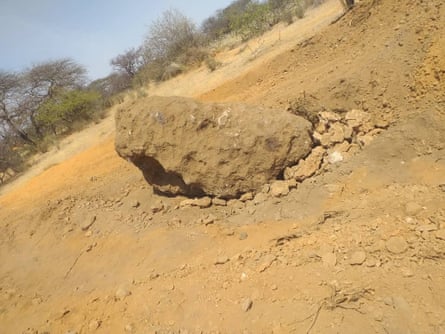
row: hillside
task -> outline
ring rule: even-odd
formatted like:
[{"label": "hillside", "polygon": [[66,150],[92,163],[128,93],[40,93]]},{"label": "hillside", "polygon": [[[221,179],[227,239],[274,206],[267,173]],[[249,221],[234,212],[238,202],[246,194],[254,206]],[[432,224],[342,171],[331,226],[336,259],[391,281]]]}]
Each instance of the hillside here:
[{"label": "hillside", "polygon": [[[295,111],[295,106],[324,110],[327,124],[347,123],[348,111],[359,110],[371,116],[359,126],[368,129],[354,141],[330,145],[326,153],[340,153],[343,160],[333,163],[326,161],[286,196],[272,197],[266,186],[262,195],[204,208],[180,206],[184,198],[168,198],[155,195],[138,170],[115,153],[111,119],[67,140],[58,159],[52,154],[42,160],[41,168],[3,191],[0,200],[0,333],[413,333],[445,333],[445,157],[445,7],[440,1],[400,0],[362,0],[342,18],[338,1],[331,0],[289,27],[279,27],[248,46],[217,55],[225,65],[211,74],[201,68],[149,89],[148,94],[192,96],[202,101],[241,102]],[[115,108],[128,108],[142,101],[136,95]]]}]

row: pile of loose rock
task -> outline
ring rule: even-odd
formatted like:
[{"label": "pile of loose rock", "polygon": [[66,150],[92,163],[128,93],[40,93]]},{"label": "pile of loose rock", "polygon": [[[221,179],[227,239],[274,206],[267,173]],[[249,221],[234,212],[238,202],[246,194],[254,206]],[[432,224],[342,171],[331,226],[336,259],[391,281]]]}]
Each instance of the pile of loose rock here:
[{"label": "pile of loose rock", "polygon": [[195,206],[203,208],[213,205],[225,205],[229,199],[253,200],[262,195],[276,197],[286,196],[300,182],[322,171],[327,165],[341,162],[371,142],[373,138],[388,126],[388,122],[361,110],[352,110],[343,114],[324,110],[309,120],[285,111],[232,103],[227,104],[219,103],[205,104],[188,98],[174,97],[149,97],[139,101],[126,110],[120,110],[116,116],[116,149],[119,155],[135,164],[143,173],[147,181],[159,192],[169,195],[183,195],[200,199],[184,201],[183,206]]},{"label": "pile of loose rock", "polygon": [[287,180],[293,179],[300,182],[314,175],[328,165],[337,163],[345,160],[371,142],[374,138],[378,134],[388,127],[389,123],[387,120],[373,116],[365,111],[355,109],[342,114],[326,111],[320,112],[318,116],[319,121],[315,128],[313,135],[314,141],[318,144],[306,158],[301,160],[296,166],[285,168],[284,177]]},{"label": "pile of loose rock", "polygon": [[279,178],[286,167],[294,165],[310,153],[314,145],[311,134],[313,125],[305,119],[281,110],[230,103],[206,104],[186,98],[176,97],[150,97],[140,100],[126,110],[120,110],[116,116],[116,149],[119,155],[135,164],[143,173],[145,178],[157,191],[170,195],[183,195],[191,197],[201,197],[205,195],[227,199],[236,198],[245,193],[261,191],[263,185]]}]

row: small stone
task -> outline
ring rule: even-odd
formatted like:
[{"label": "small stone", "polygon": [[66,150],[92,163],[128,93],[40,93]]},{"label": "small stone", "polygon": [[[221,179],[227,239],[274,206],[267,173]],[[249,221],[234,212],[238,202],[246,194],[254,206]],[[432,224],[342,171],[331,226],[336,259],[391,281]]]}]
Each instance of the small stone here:
[{"label": "small stone", "polygon": [[101,324],[101,321],[97,320],[92,320],[89,324],[89,330],[95,330],[99,328]]},{"label": "small stone", "polygon": [[159,201],[155,203],[151,208],[151,210],[153,214],[161,212],[164,210],[164,203],[161,201]]},{"label": "small stone", "polygon": [[65,235],[73,231],[74,230],[72,226],[66,226],[63,230],[63,234]]},{"label": "small stone", "polygon": [[241,301],[241,308],[244,312],[248,312],[251,309],[253,305],[253,302],[250,298],[246,298]]},{"label": "small stone", "polygon": [[212,204],[212,199],[209,197],[201,197],[203,198],[189,199],[183,200],[180,204],[180,208],[194,206],[201,208],[207,208],[211,206]]},{"label": "small stone", "polygon": [[41,297],[37,297],[32,299],[32,304],[34,305],[38,305],[42,303],[43,301]]},{"label": "small stone", "polygon": [[93,234],[91,230],[89,230],[85,233],[85,237],[89,237],[88,238],[92,236]]},{"label": "small stone", "polygon": [[364,263],[366,266],[372,268],[370,267],[375,267],[377,266],[377,262],[375,258],[368,258]]},{"label": "small stone", "polygon": [[245,202],[249,201],[253,199],[253,193],[251,192],[249,192],[244,194],[240,197],[240,201]]},{"label": "small stone", "polygon": [[332,122],[340,121],[341,120],[341,116],[339,114],[329,111],[323,111],[322,113],[321,111],[319,115],[321,119]]},{"label": "small stone", "polygon": [[327,266],[334,267],[337,263],[337,258],[336,254],[335,254],[331,252],[326,252],[328,253],[324,253],[321,257],[323,264]]},{"label": "small stone", "polygon": [[410,216],[415,216],[423,210],[422,206],[414,202],[410,202],[406,204],[405,209],[406,214]]},{"label": "small stone", "polygon": [[288,193],[289,195],[289,186],[287,182],[285,181],[276,181],[272,183],[270,189],[270,193],[273,197],[277,197],[286,196]]},{"label": "small stone", "polygon": [[202,219],[202,223],[206,226],[209,225],[214,224],[217,219],[217,217],[211,214],[206,217]]},{"label": "small stone", "polygon": [[131,295],[131,292],[127,289],[123,287],[119,287],[115,294],[115,299],[120,301],[125,299],[127,297]]},{"label": "small stone", "polygon": [[367,146],[374,140],[374,135],[372,132],[364,135],[358,135],[357,137],[357,141],[362,147]]},{"label": "small stone", "polygon": [[132,333],[134,330],[134,326],[131,324],[127,324],[124,328],[125,332]]},{"label": "small stone", "polygon": [[96,220],[96,216],[92,216],[92,217],[84,222],[83,223],[81,226],[81,229],[84,231],[88,230],[95,222]]},{"label": "small stone", "polygon": [[398,311],[401,311],[406,314],[410,314],[411,312],[411,308],[409,304],[403,297],[399,296],[395,296],[391,299],[393,299],[393,304],[394,308]]},{"label": "small stone", "polygon": [[213,198],[212,200],[212,204],[216,206],[225,206],[227,205],[227,201],[223,199],[217,198]]},{"label": "small stone", "polygon": [[276,291],[278,289],[277,285],[273,284],[271,287],[271,290]]},{"label": "small stone", "polygon": [[297,187],[297,182],[296,180],[292,178],[293,179],[286,180],[287,184],[289,189],[296,189]]},{"label": "small stone", "polygon": [[244,203],[239,200],[236,199],[232,199],[227,202],[227,205],[236,209],[243,209],[245,207],[245,203]]},{"label": "small stone", "polygon": [[216,260],[214,264],[217,265],[222,265],[230,261],[229,257],[226,256],[226,255],[223,255],[219,256]]},{"label": "small stone", "polygon": [[374,319],[374,320],[379,322],[383,321],[383,319],[384,315],[382,310],[375,310],[372,314],[372,315]]},{"label": "small stone", "polygon": [[403,253],[407,250],[408,246],[408,245],[406,241],[403,237],[391,237],[386,243],[386,247],[388,251],[395,254],[399,254]]},{"label": "small stone", "polygon": [[422,232],[430,232],[435,231],[437,230],[437,226],[434,224],[425,224],[427,225],[422,225],[416,228],[417,231]]},{"label": "small stone", "polygon": [[414,276],[414,274],[411,269],[407,268],[402,268],[401,270],[403,277],[410,277]]},{"label": "small stone", "polygon": [[366,260],[367,255],[366,254],[364,251],[357,251],[353,253],[352,253],[351,257],[349,260],[349,264],[352,265],[359,265],[363,264]]},{"label": "small stone", "polygon": [[254,198],[253,203],[256,205],[260,204],[266,201],[268,197],[267,194],[263,193],[260,193],[256,194]]},{"label": "small stone", "polygon": [[262,262],[259,267],[258,271],[261,272],[263,272],[267,270],[272,264],[276,259],[276,256],[272,254],[269,254],[265,256]]},{"label": "small stone", "polygon": [[209,197],[203,197],[196,200],[195,201],[195,205],[199,207],[200,208],[206,208],[210,207],[212,203],[212,199]]},{"label": "small stone", "polygon": [[152,273],[149,275],[149,279],[152,280],[154,280],[160,277],[161,276],[157,273]]},{"label": "small stone", "polygon": [[184,199],[186,200],[182,200],[179,205],[180,208],[190,207],[194,205],[194,199]]},{"label": "small stone", "polygon": [[369,114],[361,110],[355,109],[354,109],[345,114],[345,120],[347,121],[348,125],[355,129],[359,129],[361,126],[367,122],[369,122],[370,118]]},{"label": "small stone", "polygon": [[247,274],[243,272],[242,274],[241,272],[240,279],[242,281],[246,281],[248,277],[248,275]]},{"label": "small stone", "polygon": [[234,230],[230,228],[226,228],[228,229],[225,229],[223,233],[227,236],[234,236],[235,234]]},{"label": "small stone", "polygon": [[322,139],[321,144],[326,147],[336,143],[340,143],[344,141],[345,139],[345,135],[343,126],[339,123],[334,123],[332,124],[331,124],[330,128],[327,133],[322,136]]},{"label": "small stone", "polygon": [[134,208],[138,208],[140,206],[140,202],[136,200],[135,200],[131,202],[131,207]]},{"label": "small stone", "polygon": [[443,229],[438,231],[437,231],[435,235],[436,238],[441,240],[445,240],[445,229]]},{"label": "small stone", "polygon": [[21,333],[24,334],[39,334],[38,330],[37,330],[33,328],[27,328],[26,330]]},{"label": "small stone", "polygon": [[335,164],[343,161],[344,160],[343,156],[340,152],[336,151],[333,152],[329,154],[327,159],[328,163],[333,164]]},{"label": "small stone", "polygon": [[311,154],[305,159],[299,161],[298,165],[290,168],[286,168],[284,173],[285,179],[294,179],[298,181],[302,181],[314,175],[319,169],[322,162],[325,151],[320,145],[312,150]]},{"label": "small stone", "polygon": [[248,238],[248,234],[245,232],[241,232],[239,235],[239,240],[244,240]]}]

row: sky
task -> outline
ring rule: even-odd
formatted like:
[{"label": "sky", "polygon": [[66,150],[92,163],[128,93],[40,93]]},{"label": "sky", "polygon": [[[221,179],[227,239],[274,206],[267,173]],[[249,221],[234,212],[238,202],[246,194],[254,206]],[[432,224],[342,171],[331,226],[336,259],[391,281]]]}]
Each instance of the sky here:
[{"label": "sky", "polygon": [[226,7],[234,0],[169,0],[163,1],[145,0],[0,0],[0,70],[9,71],[22,71],[34,64],[50,60],[70,57],[87,68],[90,79],[95,79],[105,77],[111,72],[110,59],[130,48],[140,46],[149,29],[150,24],[161,16],[163,12],[169,9],[177,9],[192,20],[198,25],[206,18],[214,14],[216,10]]}]

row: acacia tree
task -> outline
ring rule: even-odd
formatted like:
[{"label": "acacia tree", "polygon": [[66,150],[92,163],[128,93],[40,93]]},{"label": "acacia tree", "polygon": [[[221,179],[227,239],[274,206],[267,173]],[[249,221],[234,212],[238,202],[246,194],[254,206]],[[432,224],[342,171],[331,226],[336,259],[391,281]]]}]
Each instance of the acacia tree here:
[{"label": "acacia tree", "polygon": [[37,146],[36,141],[44,137],[46,123],[40,121],[38,116],[41,105],[55,99],[58,94],[65,94],[65,92],[78,89],[84,85],[86,72],[84,68],[70,59],[59,59],[61,60],[49,61],[35,65],[20,74],[4,72],[0,72],[0,124],[6,133],[11,132],[28,144]]},{"label": "acacia tree", "polygon": [[49,100],[55,97],[58,92],[68,90],[77,89],[83,86],[86,80],[86,69],[71,59],[66,58],[58,60],[44,62],[33,66],[25,72],[23,76],[24,86],[24,95],[23,104],[21,112],[27,114],[34,131],[40,139],[43,135],[42,125],[37,121],[37,115],[40,105]]},{"label": "acacia tree", "polygon": [[126,73],[131,79],[135,76],[142,65],[143,65],[144,61],[141,47],[137,48],[138,49],[132,48],[127,50],[122,54],[117,56],[110,61],[111,65],[113,66],[116,71]]},{"label": "acacia tree", "polygon": [[173,62],[179,56],[185,53],[188,49],[199,46],[198,30],[193,22],[187,17],[174,8],[163,13],[162,17],[152,23],[150,27],[149,32],[144,42],[144,53],[148,55],[149,61],[159,60],[163,60],[166,62]]},{"label": "acacia tree", "polygon": [[12,131],[14,133],[24,141],[35,146],[36,144],[31,138],[27,131],[29,127],[26,115],[22,114],[24,104],[23,99],[23,83],[22,78],[18,74],[5,72],[1,71],[0,74],[0,119],[2,130],[2,134],[5,135],[8,131]]}]

